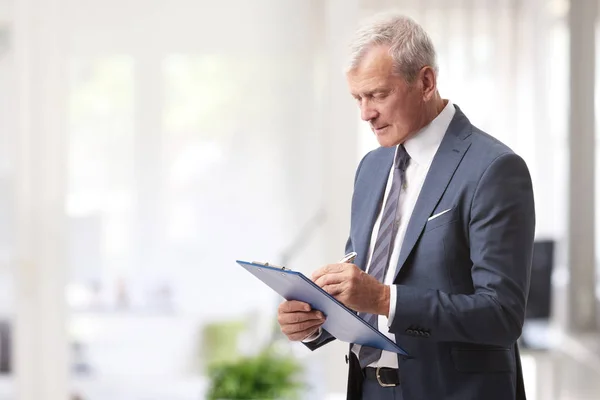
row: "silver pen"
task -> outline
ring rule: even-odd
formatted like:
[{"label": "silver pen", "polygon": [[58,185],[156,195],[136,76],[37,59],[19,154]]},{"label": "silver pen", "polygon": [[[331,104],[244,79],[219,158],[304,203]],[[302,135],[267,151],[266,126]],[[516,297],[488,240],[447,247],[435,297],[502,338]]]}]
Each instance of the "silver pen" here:
[{"label": "silver pen", "polygon": [[347,254],[337,263],[350,263],[354,261],[357,255],[357,253],[355,252],[351,252]]}]

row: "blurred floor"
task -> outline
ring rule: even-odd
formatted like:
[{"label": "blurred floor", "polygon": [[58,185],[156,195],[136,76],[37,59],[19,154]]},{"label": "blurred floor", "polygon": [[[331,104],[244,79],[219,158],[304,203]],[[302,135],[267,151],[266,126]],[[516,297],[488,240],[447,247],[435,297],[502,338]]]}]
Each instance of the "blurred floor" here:
[{"label": "blurred floor", "polygon": [[[524,350],[522,356],[528,400],[600,400],[600,337],[587,337],[567,340],[560,350],[550,351]],[[151,381],[138,382],[96,379],[74,381],[73,389],[86,400],[105,400],[109,398],[115,400],[197,400],[202,397],[201,393],[206,389],[206,382],[201,379],[179,380],[180,381],[155,379]],[[0,400],[15,400],[14,389],[11,378],[0,378]],[[331,393],[322,400],[345,400],[345,393]]]},{"label": "blurred floor", "polygon": [[522,352],[523,366],[528,399],[539,400],[600,400],[600,337],[596,335],[583,335],[576,337],[563,337],[553,351],[536,351],[526,350]]}]

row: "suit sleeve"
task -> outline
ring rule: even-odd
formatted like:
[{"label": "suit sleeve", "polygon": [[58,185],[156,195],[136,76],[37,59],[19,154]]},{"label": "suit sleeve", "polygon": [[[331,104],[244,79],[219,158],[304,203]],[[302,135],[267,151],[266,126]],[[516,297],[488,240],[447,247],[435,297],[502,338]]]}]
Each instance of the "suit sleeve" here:
[{"label": "suit sleeve", "polygon": [[[331,334],[324,329],[322,329],[320,335],[315,339],[311,341],[301,342],[312,351],[336,339]],[[355,175],[354,181],[354,185],[355,185],[364,161],[370,152],[362,158],[357,168]],[[351,237],[348,237],[345,248],[345,252],[346,254],[354,250],[352,242]]]},{"label": "suit sleeve", "polygon": [[505,153],[494,160],[482,175],[473,194],[468,232],[470,245],[471,273],[474,290],[473,294],[451,294],[436,290],[397,285],[396,314],[390,328],[391,332],[398,334],[414,334],[415,330],[423,338],[438,341],[452,341],[507,346],[512,345],[520,336],[524,320],[526,301],[529,285],[535,225],[535,216],[532,183],[526,164],[518,155]]}]

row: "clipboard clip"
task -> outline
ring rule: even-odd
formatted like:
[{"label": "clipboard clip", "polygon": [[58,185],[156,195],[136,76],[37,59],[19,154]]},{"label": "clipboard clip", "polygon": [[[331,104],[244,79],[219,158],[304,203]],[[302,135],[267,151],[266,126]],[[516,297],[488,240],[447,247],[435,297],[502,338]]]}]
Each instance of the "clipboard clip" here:
[{"label": "clipboard clip", "polygon": [[254,261],[251,263],[255,264],[269,267],[274,268],[280,269],[285,271],[286,270],[291,270],[285,267],[272,264],[268,262],[262,262]]}]

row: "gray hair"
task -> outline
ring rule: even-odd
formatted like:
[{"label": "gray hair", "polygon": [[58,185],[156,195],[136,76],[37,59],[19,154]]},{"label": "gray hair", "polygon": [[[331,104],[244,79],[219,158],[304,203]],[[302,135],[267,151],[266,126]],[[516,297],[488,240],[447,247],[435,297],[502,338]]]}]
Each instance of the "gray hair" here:
[{"label": "gray hair", "polygon": [[431,39],[422,27],[412,19],[401,14],[395,13],[386,13],[377,15],[358,29],[350,45],[351,55],[348,71],[356,68],[368,50],[379,45],[390,45],[389,53],[394,61],[396,72],[400,74],[407,82],[412,83],[416,78],[419,71],[425,66],[431,66],[438,74],[438,69],[435,50]]}]

